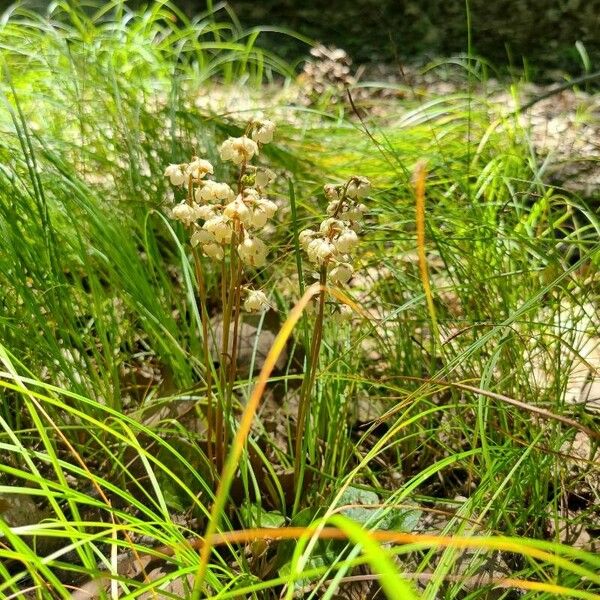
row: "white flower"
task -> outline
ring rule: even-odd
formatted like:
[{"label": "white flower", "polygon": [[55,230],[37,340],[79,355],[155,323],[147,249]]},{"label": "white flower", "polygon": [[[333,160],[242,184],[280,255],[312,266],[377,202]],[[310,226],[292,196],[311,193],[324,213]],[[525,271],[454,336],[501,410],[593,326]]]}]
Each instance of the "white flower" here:
[{"label": "white flower", "polygon": [[250,312],[260,312],[266,310],[270,307],[267,297],[262,291],[258,290],[249,290],[243,306],[245,311]]},{"label": "white flower", "polygon": [[216,242],[221,244],[230,242],[233,234],[233,230],[231,226],[231,223],[226,216],[216,215],[205,222],[202,228],[213,234],[216,240]]},{"label": "white flower", "polygon": [[347,187],[346,195],[350,198],[356,199],[365,197],[369,193],[371,188],[371,184],[369,180],[365,177],[360,176],[356,176],[351,178],[349,183]]},{"label": "white flower", "polygon": [[184,184],[186,180],[186,177],[183,170],[184,165],[175,164],[171,164],[165,169],[164,176],[169,177],[172,185],[178,186]]},{"label": "white flower", "polygon": [[192,224],[196,220],[196,215],[194,209],[185,202],[184,202],[177,205],[172,209],[171,214],[172,218],[181,222],[188,226]]},{"label": "white flower", "polygon": [[193,208],[195,213],[196,219],[208,220],[216,216],[216,212],[217,208],[213,205],[205,205],[207,204],[202,205],[194,204]]},{"label": "white flower", "polygon": [[226,161],[230,160],[237,165],[251,160],[254,155],[259,153],[258,147],[255,141],[252,140],[246,136],[243,136],[238,138],[228,138],[221,146],[219,151],[222,160]]},{"label": "white flower", "polygon": [[265,198],[261,198],[256,201],[254,207],[251,211],[249,222],[250,226],[256,229],[263,228],[266,224],[268,219],[274,215],[278,208],[275,203]]},{"label": "white flower", "polygon": [[357,233],[350,229],[345,229],[332,241],[337,251],[343,254],[346,254],[352,251],[358,243],[358,238]]},{"label": "white flower", "polygon": [[276,203],[266,198],[261,198],[258,202],[258,206],[268,214],[268,218],[272,218],[278,210],[278,207]]},{"label": "white flower", "polygon": [[331,282],[339,284],[344,284],[348,282],[352,276],[354,272],[352,266],[348,263],[340,263],[331,270],[330,274]]},{"label": "white flower", "polygon": [[224,216],[225,216],[231,219],[237,219],[245,225],[249,224],[251,215],[250,210],[246,205],[243,200],[242,195],[238,195],[235,199],[226,206],[223,212]]},{"label": "white flower", "polygon": [[269,217],[267,212],[264,208],[257,204],[251,211],[248,225],[255,229],[259,229],[265,226]]},{"label": "white flower", "polygon": [[219,261],[224,258],[224,252],[222,246],[216,243],[210,243],[202,246],[203,252],[209,257]]},{"label": "white flower", "polygon": [[201,188],[196,189],[195,194],[196,201],[199,202],[231,201],[236,196],[230,186],[225,183],[216,182],[208,179]]},{"label": "white flower", "polygon": [[300,232],[298,236],[299,243],[305,250],[313,239],[316,234],[315,230],[307,229]]},{"label": "white flower", "polygon": [[255,182],[256,186],[260,188],[264,188],[268,186],[275,178],[275,173],[268,169],[259,169],[256,173],[255,178]]},{"label": "white flower", "polygon": [[193,248],[199,245],[213,244],[216,243],[215,236],[210,232],[204,229],[196,229],[190,238],[190,242]]},{"label": "white flower", "polygon": [[344,230],[345,227],[342,221],[332,218],[328,218],[323,221],[320,226],[320,232],[329,236],[331,236]]},{"label": "white flower", "polygon": [[306,249],[309,260],[314,263],[321,265],[333,257],[335,252],[335,248],[332,243],[321,238],[311,240]]},{"label": "white flower", "polygon": [[330,202],[329,203],[326,210],[326,211],[328,215],[332,216],[337,213],[339,212],[340,202],[339,200],[334,200]]},{"label": "white flower", "polygon": [[250,187],[248,188],[244,188],[243,193],[243,199],[245,203],[250,204],[254,204],[260,200],[260,193],[255,189]]},{"label": "white flower", "polygon": [[248,236],[243,242],[238,245],[238,253],[241,260],[244,264],[255,267],[262,267],[266,262],[267,248],[263,241],[256,237],[252,238]]},{"label": "white flower", "polygon": [[260,143],[265,144],[271,142],[273,138],[273,134],[276,126],[275,123],[269,120],[261,120],[263,121],[258,121],[255,125],[251,135],[253,140]]},{"label": "white flower", "polygon": [[367,210],[367,206],[363,204],[359,204],[359,205],[348,208],[342,215],[345,220],[350,221],[358,221],[362,220],[364,214]]},{"label": "white flower", "polygon": [[338,201],[340,198],[340,186],[332,184],[326,184],[323,189],[324,189],[324,193],[327,199],[331,201]]},{"label": "white flower", "polygon": [[213,174],[213,167],[211,163],[206,160],[197,157],[193,157],[192,162],[187,166],[186,171],[187,175],[195,179],[201,179],[207,175],[205,174]]}]

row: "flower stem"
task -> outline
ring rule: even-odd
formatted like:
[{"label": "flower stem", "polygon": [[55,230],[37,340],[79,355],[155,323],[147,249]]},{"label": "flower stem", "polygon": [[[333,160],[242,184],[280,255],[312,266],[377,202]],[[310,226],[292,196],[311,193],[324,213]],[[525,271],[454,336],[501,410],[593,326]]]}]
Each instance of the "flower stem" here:
[{"label": "flower stem", "polygon": [[295,464],[294,468],[295,498],[293,510],[294,515],[297,511],[303,488],[304,472],[304,435],[308,413],[311,392],[315,381],[322,338],[324,313],[326,277],[327,272],[326,266],[322,266],[320,272],[320,290],[318,300],[318,311],[312,335],[308,369],[302,384],[298,409],[296,438],[295,443]]},{"label": "flower stem", "polygon": [[207,456],[211,469],[214,464],[213,431],[214,423],[213,409],[212,378],[211,354],[209,347],[209,318],[207,310],[207,296],[201,261],[197,249],[192,249],[196,278],[199,292],[203,345],[207,402],[207,410],[206,414],[207,422]]},{"label": "flower stem", "polygon": [[[197,250],[193,247],[192,252],[194,263],[194,269],[198,290],[200,307],[203,344],[203,353],[205,372],[207,403],[206,415],[207,423],[207,456],[211,469],[214,463],[213,446],[212,438],[213,436],[213,413],[212,376],[211,355],[209,347],[209,318],[207,308],[207,295],[201,260]],[[190,177],[188,181],[188,189],[187,202],[190,207],[193,203],[194,193],[194,186],[193,179]]]},{"label": "flower stem", "polygon": [[[232,408],[233,388],[235,383],[237,372],[237,358],[239,343],[239,333],[241,293],[242,264],[235,249],[239,240],[243,234],[241,224],[236,221],[232,243],[230,280],[229,303],[229,324],[233,319],[233,329],[231,339],[231,352],[229,356],[226,384],[224,391],[224,402],[226,419],[229,419],[232,413]],[[229,434],[226,428],[225,433],[224,445],[227,446]],[[228,324],[228,334],[230,326],[232,325]]]}]

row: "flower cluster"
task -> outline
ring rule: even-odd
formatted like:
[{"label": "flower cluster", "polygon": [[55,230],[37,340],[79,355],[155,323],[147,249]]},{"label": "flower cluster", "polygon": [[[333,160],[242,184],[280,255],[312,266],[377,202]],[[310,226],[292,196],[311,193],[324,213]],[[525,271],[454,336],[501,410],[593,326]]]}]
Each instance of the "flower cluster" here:
[{"label": "flower cluster", "polygon": [[324,187],[325,194],[329,201],[327,209],[328,217],[321,223],[318,232],[311,229],[303,230],[299,235],[299,240],[311,263],[317,266],[328,270],[330,280],[336,284],[346,284],[354,274],[354,269],[350,261],[350,256],[359,241],[357,233],[360,229],[360,223],[367,207],[359,201],[370,192],[370,181],[364,177],[353,176],[344,185],[335,185],[329,184]]},{"label": "flower cluster", "polygon": [[[258,268],[266,265],[267,247],[257,234],[276,213],[278,206],[264,195],[265,189],[274,179],[272,171],[248,164],[259,152],[259,146],[272,141],[275,125],[271,120],[251,121],[244,135],[235,138],[229,137],[218,149],[222,160],[231,162],[240,168],[236,193],[227,183],[215,181],[207,177],[214,174],[213,164],[195,156],[190,163],[169,165],[163,174],[176,186],[187,186],[188,198],[171,209],[171,216],[191,229],[190,245],[200,249],[205,256],[217,261],[224,260],[229,246],[236,253],[243,265]],[[249,293],[244,305],[248,310],[261,310],[269,306],[262,292],[253,291]]]}]

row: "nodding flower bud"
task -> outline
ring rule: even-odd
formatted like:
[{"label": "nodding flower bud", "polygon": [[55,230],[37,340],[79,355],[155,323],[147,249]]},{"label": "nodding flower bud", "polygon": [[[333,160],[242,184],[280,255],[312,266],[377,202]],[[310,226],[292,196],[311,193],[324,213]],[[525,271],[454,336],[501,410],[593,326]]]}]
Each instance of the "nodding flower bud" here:
[{"label": "nodding flower bud", "polygon": [[206,244],[202,246],[202,250],[208,257],[213,259],[219,261],[223,260],[224,256],[224,251],[222,246],[216,243],[209,243],[211,244]]},{"label": "nodding flower bud", "polygon": [[201,219],[206,221],[216,216],[217,212],[217,207],[214,205],[202,205],[194,204],[193,208],[195,213],[196,219]]},{"label": "nodding flower bud", "polygon": [[349,181],[346,191],[346,195],[350,198],[354,199],[358,199],[363,198],[369,194],[371,188],[371,184],[369,180],[365,177],[359,176],[353,176]]},{"label": "nodding flower bud", "polygon": [[266,224],[268,219],[273,217],[278,208],[274,202],[265,198],[260,198],[254,203],[254,207],[251,211],[250,221],[249,225],[256,229],[263,228]]},{"label": "nodding flower bud", "polygon": [[341,211],[340,201],[338,200],[334,200],[330,202],[329,202],[326,209],[327,214],[331,216]]},{"label": "nodding flower bud", "polygon": [[276,126],[274,122],[269,120],[262,120],[256,122],[253,126],[253,130],[251,134],[252,139],[257,142],[264,144],[271,142],[273,138],[273,134]]},{"label": "nodding flower bud", "polygon": [[332,282],[338,284],[345,284],[350,280],[354,273],[353,267],[348,263],[339,263],[332,269],[330,273],[330,277]]},{"label": "nodding flower bud", "polygon": [[306,250],[309,260],[315,264],[323,265],[333,257],[335,253],[335,247],[330,241],[320,238],[316,238],[309,242]]},{"label": "nodding flower bud", "polygon": [[218,215],[211,218],[204,223],[203,228],[213,234],[217,243],[222,244],[230,242],[233,235],[233,229],[230,221],[226,216]]},{"label": "nodding flower bud", "polygon": [[361,221],[367,209],[366,205],[362,204],[358,204],[349,208],[342,213],[341,217],[345,220],[353,222]]},{"label": "nodding flower bud", "polygon": [[349,179],[346,185],[340,185],[328,184],[324,186],[324,192],[329,201],[327,208],[328,217],[321,222],[318,232],[308,229],[300,232],[299,237],[300,244],[306,252],[309,260],[317,266],[330,268],[329,275],[332,282],[338,284],[346,284],[354,274],[353,266],[348,261],[359,240],[356,230],[360,227],[357,222],[367,208],[363,205],[358,203],[356,198],[366,195],[371,186],[367,178],[355,176]]},{"label": "nodding flower bud", "polygon": [[344,229],[339,235],[334,238],[333,243],[336,248],[336,250],[342,254],[348,254],[355,248],[359,241],[356,232],[351,229]]},{"label": "nodding flower bud", "polygon": [[210,232],[204,229],[199,228],[195,230],[190,239],[190,242],[193,248],[199,245],[202,246],[208,244],[216,243],[215,236]]},{"label": "nodding flower bud", "polygon": [[190,239],[192,247],[200,246],[203,253],[210,258],[220,261],[224,258],[224,251],[222,246],[217,242],[213,233],[204,229],[199,228],[195,230]]},{"label": "nodding flower bud", "polygon": [[331,201],[339,201],[341,197],[341,188],[339,185],[331,184],[326,184],[323,189],[324,189],[324,193],[327,199]]},{"label": "nodding flower bud", "polygon": [[173,164],[169,164],[165,170],[164,175],[165,177],[169,177],[171,184],[176,186],[183,185],[186,181],[186,176],[183,169],[184,169],[185,165]]},{"label": "nodding flower bud", "polygon": [[266,198],[261,198],[257,204],[268,214],[268,218],[272,218],[278,210],[278,207],[276,203]]},{"label": "nodding flower bud", "polygon": [[244,310],[248,312],[261,312],[270,308],[267,296],[263,292],[259,290],[248,290],[246,298],[243,305]]},{"label": "nodding flower bud", "polygon": [[337,219],[332,218],[328,218],[323,221],[320,226],[320,232],[330,237],[344,230],[345,226],[343,222]]},{"label": "nodding flower bud", "polygon": [[242,263],[257,268],[264,266],[266,262],[267,248],[263,241],[257,237],[251,237],[247,236],[238,246],[238,254]]},{"label": "nodding flower bud", "polygon": [[202,187],[197,188],[195,192],[195,198],[198,203],[204,202],[205,203],[221,201],[226,202],[233,200],[235,195],[230,186],[225,183],[222,183],[208,180],[203,183]]},{"label": "nodding flower bud", "polygon": [[187,165],[186,170],[186,174],[196,180],[199,180],[203,178],[208,174],[213,174],[214,170],[212,164],[208,161],[197,157],[193,157],[192,162]]},{"label": "nodding flower bud", "polygon": [[251,209],[248,226],[257,229],[263,228],[266,224],[269,217],[267,212],[262,206],[257,204],[253,209]]},{"label": "nodding flower bud", "polygon": [[237,219],[246,225],[249,223],[250,215],[250,209],[246,205],[243,200],[241,193],[231,202],[226,206],[223,212],[224,216],[225,216],[231,219]]},{"label": "nodding flower bud", "polygon": [[258,147],[255,141],[252,140],[246,136],[235,138],[228,138],[221,146],[219,151],[221,159],[225,161],[231,161],[237,165],[250,161],[253,157],[259,153]]},{"label": "nodding flower bud", "polygon": [[192,206],[188,205],[185,201],[175,206],[171,211],[172,218],[181,222],[187,226],[191,225],[196,219],[196,215],[195,211]]},{"label": "nodding flower bud", "polygon": [[257,169],[255,176],[255,185],[260,188],[264,188],[268,186],[275,178],[275,174],[269,169]]},{"label": "nodding flower bud", "polygon": [[242,197],[243,201],[247,204],[253,204],[259,201],[260,197],[259,192],[255,189],[251,187],[246,187],[242,193]]},{"label": "nodding flower bud", "polygon": [[318,233],[313,230],[307,229],[300,232],[298,236],[299,244],[306,250],[309,244]]}]

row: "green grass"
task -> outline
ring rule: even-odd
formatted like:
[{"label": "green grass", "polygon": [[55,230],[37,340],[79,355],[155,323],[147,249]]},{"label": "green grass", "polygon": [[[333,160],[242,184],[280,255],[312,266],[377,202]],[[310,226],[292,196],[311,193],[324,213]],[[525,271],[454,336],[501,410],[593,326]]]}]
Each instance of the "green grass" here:
[{"label": "green grass", "polygon": [[[279,174],[277,194],[289,201],[291,180],[297,215],[284,217],[273,237],[276,261],[256,279],[275,296],[283,323],[301,293],[295,280],[289,293],[281,283],[299,272],[293,234],[325,213],[322,184],[360,173],[375,183],[360,252],[361,277],[346,291],[369,317],[341,325],[326,317],[320,361],[305,438],[305,490],[290,489],[294,463],[295,411],[286,409],[301,376],[297,364],[271,376],[267,396],[288,391],[282,402],[260,407],[220,520],[220,532],[259,527],[338,527],[350,541],[317,538],[311,528],[303,540],[217,544],[211,555],[203,590],[207,597],[290,598],[302,587],[306,598],[335,598],[335,581],[372,571],[389,599],[407,584],[420,598],[488,598],[491,584],[467,585],[492,553],[501,552],[507,569],[496,577],[533,582],[524,598],[592,598],[600,596],[597,556],[559,542],[557,523],[598,525],[593,497],[565,516],[565,502],[578,496],[585,471],[573,475],[566,445],[579,429],[597,431],[597,416],[563,399],[574,357],[597,329],[600,222],[590,202],[547,185],[524,127],[514,118],[502,118],[485,97],[472,93],[386,105],[385,117],[366,116],[363,124],[353,114],[282,106],[271,83],[290,76],[291,67],[260,47],[259,31],[246,31],[221,7],[189,23],[167,3],[154,3],[146,12],[130,13],[120,1],[87,10],[59,1],[45,17],[17,8],[0,25],[2,88],[0,159],[0,517],[6,512],[3,498],[32,498],[41,513],[12,527],[0,518],[0,597],[16,597],[31,587],[40,598],[68,598],[73,586],[106,571],[126,599],[199,571],[199,540],[206,530],[215,491],[207,460],[202,426],[206,387],[194,275],[183,230],[164,216],[169,190],[162,173],[166,164],[187,160],[196,149],[217,165],[216,145],[245,125],[222,111],[195,108],[195,99],[241,83],[256,106],[278,119],[278,138],[262,159]],[[427,161],[426,243],[436,316],[428,309],[416,256],[415,203],[411,177],[418,160]],[[160,579],[117,569],[117,555],[135,553],[165,558]],[[365,533],[371,529],[419,534],[428,515],[441,515],[436,539],[409,539],[389,545]],[[207,265],[208,311],[219,311],[218,274]],[[236,401],[247,402],[256,381],[251,375],[236,381]],[[295,344],[306,349],[312,316],[305,317],[294,331]],[[542,416],[504,401],[503,396],[548,412]],[[347,504],[364,505],[346,519],[335,513]],[[516,598],[514,581],[497,597]],[[585,464],[589,477],[598,477],[598,463]],[[383,419],[371,423],[365,405]],[[460,539],[475,538],[468,554]],[[310,265],[304,265],[306,284],[312,283]],[[179,595],[193,597],[190,584]]]}]

